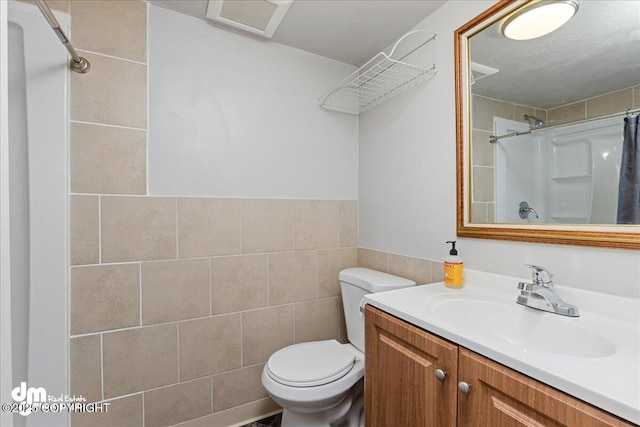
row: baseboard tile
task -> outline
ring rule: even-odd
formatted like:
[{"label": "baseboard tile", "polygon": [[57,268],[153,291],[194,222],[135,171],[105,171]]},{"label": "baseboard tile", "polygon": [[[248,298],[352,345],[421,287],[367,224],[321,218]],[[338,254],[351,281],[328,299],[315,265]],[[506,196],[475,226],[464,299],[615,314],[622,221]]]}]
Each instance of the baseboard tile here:
[{"label": "baseboard tile", "polygon": [[283,410],[269,397],[249,403],[192,420],[177,424],[176,427],[237,427],[277,414]]}]

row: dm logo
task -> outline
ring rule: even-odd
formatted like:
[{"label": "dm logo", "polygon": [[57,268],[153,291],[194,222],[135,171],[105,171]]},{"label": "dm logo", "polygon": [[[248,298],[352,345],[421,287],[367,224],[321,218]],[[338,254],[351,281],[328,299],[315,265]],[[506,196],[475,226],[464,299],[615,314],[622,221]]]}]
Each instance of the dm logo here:
[{"label": "dm logo", "polygon": [[15,387],[11,392],[11,396],[15,402],[23,402],[27,405],[20,405],[20,409],[19,413],[24,416],[31,414],[34,403],[42,403],[47,401],[47,393],[44,387],[31,387],[27,388],[27,382],[21,382],[19,387]]}]

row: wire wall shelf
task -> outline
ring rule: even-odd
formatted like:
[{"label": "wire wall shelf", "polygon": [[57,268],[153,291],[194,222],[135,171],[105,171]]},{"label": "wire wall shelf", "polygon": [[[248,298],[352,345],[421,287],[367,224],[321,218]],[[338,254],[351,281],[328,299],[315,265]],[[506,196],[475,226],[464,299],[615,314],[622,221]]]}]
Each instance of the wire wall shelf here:
[{"label": "wire wall shelf", "polygon": [[[394,44],[389,54],[381,52],[318,99],[323,109],[358,115],[368,110],[414,86],[419,84],[432,77],[436,72],[435,55],[435,42],[436,34],[423,30],[417,30],[406,34]],[[427,62],[427,66],[421,66],[410,63],[409,59],[422,63]],[[425,49],[431,52],[430,56],[421,54]]]}]

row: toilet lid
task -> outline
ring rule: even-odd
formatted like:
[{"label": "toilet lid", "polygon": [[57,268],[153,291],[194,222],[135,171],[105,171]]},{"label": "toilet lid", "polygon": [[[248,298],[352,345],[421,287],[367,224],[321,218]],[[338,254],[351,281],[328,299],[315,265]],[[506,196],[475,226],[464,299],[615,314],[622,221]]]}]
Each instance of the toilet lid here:
[{"label": "toilet lid", "polygon": [[335,340],[327,340],[298,344],[287,347],[277,351],[269,359],[267,363],[267,372],[272,379],[283,384],[296,387],[307,387],[323,385],[336,380],[347,374],[353,368],[356,356]]}]

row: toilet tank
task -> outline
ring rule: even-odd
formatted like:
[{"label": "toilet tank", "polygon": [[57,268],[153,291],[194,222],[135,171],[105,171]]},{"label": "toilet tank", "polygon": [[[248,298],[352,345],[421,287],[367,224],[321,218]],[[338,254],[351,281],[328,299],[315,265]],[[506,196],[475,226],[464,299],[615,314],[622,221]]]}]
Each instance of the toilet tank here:
[{"label": "toilet tank", "polygon": [[367,268],[358,267],[342,270],[339,274],[339,279],[341,287],[342,298],[348,338],[349,342],[364,353],[364,316],[360,309],[361,302],[366,294],[374,293],[403,288],[416,285],[415,282],[407,279]]}]

